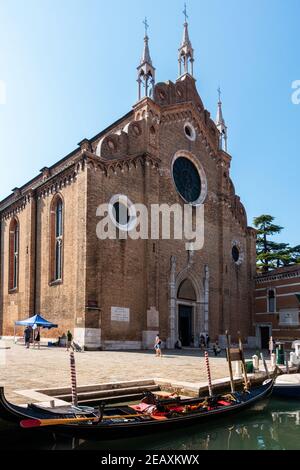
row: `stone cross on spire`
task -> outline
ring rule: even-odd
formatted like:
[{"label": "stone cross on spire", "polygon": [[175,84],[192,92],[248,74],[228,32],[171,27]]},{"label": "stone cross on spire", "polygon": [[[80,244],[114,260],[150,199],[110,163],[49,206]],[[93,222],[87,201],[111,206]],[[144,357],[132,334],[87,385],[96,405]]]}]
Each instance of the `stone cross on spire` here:
[{"label": "stone cross on spire", "polygon": [[183,15],[184,13],[185,22],[187,23],[188,16],[186,6],[186,2],[184,5]]},{"label": "stone cross on spire", "polygon": [[148,23],[147,18],[146,16],[143,22],[143,23],[145,27],[145,37],[149,36],[148,35],[149,24]]},{"label": "stone cross on spire", "polygon": [[184,6],[184,10],[183,13],[185,17],[185,23],[187,23],[187,19],[189,18],[187,14],[187,6],[185,2]]}]

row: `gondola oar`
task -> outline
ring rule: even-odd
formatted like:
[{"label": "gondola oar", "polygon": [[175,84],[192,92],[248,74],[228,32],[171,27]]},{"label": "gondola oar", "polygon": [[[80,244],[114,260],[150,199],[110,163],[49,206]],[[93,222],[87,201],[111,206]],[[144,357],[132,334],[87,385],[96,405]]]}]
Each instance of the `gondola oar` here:
[{"label": "gondola oar", "polygon": [[[53,426],[62,425],[83,423],[92,422],[96,423],[100,422],[100,417],[92,417],[88,418],[76,418],[54,419],[32,419],[22,420],[19,425],[23,428],[31,428],[49,426]],[[102,418],[103,420],[126,419],[140,417],[148,417],[152,418],[156,420],[164,420],[169,419],[165,416],[161,416],[142,414],[133,414],[131,415],[126,415],[106,416]]]},{"label": "gondola oar", "polygon": [[69,418],[63,419],[65,418],[57,419],[30,419],[22,420],[19,425],[23,428],[30,428],[47,426],[51,426],[65,424],[74,424],[83,422],[95,422],[99,421],[99,417],[92,417],[88,418]]}]

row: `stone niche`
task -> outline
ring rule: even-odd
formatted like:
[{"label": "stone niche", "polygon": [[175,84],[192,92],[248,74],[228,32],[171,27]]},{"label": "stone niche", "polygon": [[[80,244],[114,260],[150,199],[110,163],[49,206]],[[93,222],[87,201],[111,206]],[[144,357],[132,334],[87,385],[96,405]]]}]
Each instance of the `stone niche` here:
[{"label": "stone niche", "polygon": [[142,343],[143,349],[152,349],[154,348],[155,338],[156,336],[159,332],[159,313],[155,307],[151,307],[147,312],[147,330],[142,332]]},{"label": "stone niche", "polygon": [[155,307],[151,307],[147,312],[147,328],[159,328],[159,313],[156,309]]}]

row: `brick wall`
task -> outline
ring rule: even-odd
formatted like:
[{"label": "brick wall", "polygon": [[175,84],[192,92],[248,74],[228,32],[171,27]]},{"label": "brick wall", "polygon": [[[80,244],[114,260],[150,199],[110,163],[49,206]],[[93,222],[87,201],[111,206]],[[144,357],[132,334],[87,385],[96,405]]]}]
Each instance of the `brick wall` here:
[{"label": "brick wall", "polygon": [[[93,335],[93,342],[108,348],[114,345],[136,347],[142,347],[158,330],[163,340],[168,340],[172,326],[172,297],[171,288],[173,275],[176,285],[186,277],[192,279],[197,295],[197,301],[193,306],[200,323],[196,325],[195,334],[199,335],[204,326],[205,274],[209,272],[209,290],[208,323],[210,338],[214,339],[229,329],[234,340],[239,329],[244,337],[253,336],[253,281],[255,273],[255,232],[248,228],[245,210],[236,194],[230,178],[230,156],[218,148],[218,133],[196,90],[194,80],[189,76],[176,83],[158,84],[155,91],[155,102],[147,98],[135,105],[133,111],[101,135],[81,143],[81,148],[49,170],[45,169],[41,177],[37,179],[34,195],[24,204],[12,197],[11,205],[0,206],[2,217],[1,234],[1,312],[3,320],[2,334],[12,334],[14,320],[39,312],[48,319],[59,324],[58,335],[69,329],[77,330],[78,335]],[[208,193],[205,202],[205,214],[204,247],[191,257],[186,250],[186,240],[99,240],[96,234],[98,205],[108,203],[113,195],[124,194],[135,204],[140,202],[150,208],[151,204],[184,204],[174,185],[171,169],[173,158],[179,151],[200,164],[206,176]],[[52,284],[50,275],[51,203],[58,192],[64,203],[64,261],[63,282]],[[8,229],[11,218],[17,213],[20,223],[20,278],[18,293],[8,294]],[[129,321],[118,321],[111,315],[113,307],[130,309]],[[188,121],[196,130],[196,141],[189,140],[183,130]],[[238,244],[240,255],[239,263],[235,263],[232,257],[232,246]],[[172,275],[171,257],[176,257],[175,271]],[[24,196],[29,188],[25,186],[20,196]],[[37,255],[37,267],[35,276],[35,251]]]}]

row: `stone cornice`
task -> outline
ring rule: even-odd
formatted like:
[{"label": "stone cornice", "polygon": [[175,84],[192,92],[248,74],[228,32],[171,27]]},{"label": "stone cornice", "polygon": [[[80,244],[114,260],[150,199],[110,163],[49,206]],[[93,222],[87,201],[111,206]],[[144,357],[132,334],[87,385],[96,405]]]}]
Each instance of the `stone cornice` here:
[{"label": "stone cornice", "polygon": [[272,272],[267,275],[260,275],[256,276],[255,280],[257,284],[262,284],[266,282],[275,281],[283,279],[289,279],[293,278],[300,277],[300,265],[299,268],[295,268],[295,271],[292,271],[274,274],[272,276]]},{"label": "stone cornice", "polygon": [[31,187],[22,191],[17,198],[12,195],[13,199],[4,208],[0,210],[1,220],[9,218],[23,210],[31,200],[36,198],[39,199],[56,192],[75,181],[79,171],[83,170],[85,165],[85,158],[83,154],[80,154],[65,166],[63,170],[54,174],[45,179],[43,171],[38,181]]},{"label": "stone cornice", "polygon": [[149,153],[138,154],[124,157],[125,158],[107,159],[101,158],[90,152],[84,152],[88,166],[91,168],[97,169],[103,172],[103,174],[107,176],[111,173],[115,174],[118,171],[124,172],[125,170],[129,171],[134,168],[137,168],[138,164],[142,165],[151,166],[154,168],[159,169],[161,161],[160,159]]}]

